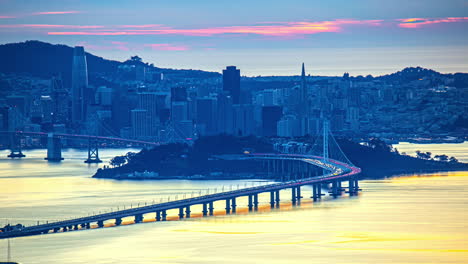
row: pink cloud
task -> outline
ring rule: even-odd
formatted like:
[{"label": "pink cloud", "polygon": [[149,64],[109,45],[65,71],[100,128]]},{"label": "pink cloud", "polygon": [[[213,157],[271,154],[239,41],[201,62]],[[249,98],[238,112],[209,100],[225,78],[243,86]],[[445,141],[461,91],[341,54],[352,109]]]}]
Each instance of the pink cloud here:
[{"label": "pink cloud", "polygon": [[143,46],[148,47],[149,47],[154,50],[175,51],[185,51],[189,49],[188,46],[182,45],[175,45],[164,43],[162,44],[146,44]]},{"label": "pink cloud", "polygon": [[110,28],[101,30],[87,31],[47,32],[50,35],[136,35],[173,35],[196,36],[210,36],[224,34],[248,34],[281,37],[288,37],[321,33],[326,32],[341,32],[346,25],[358,25],[379,26],[382,20],[364,20],[340,19],[340,20],[313,22],[283,22],[271,23],[267,25],[238,26],[205,28],[193,29],[176,29],[167,27],[163,27],[159,25],[143,25],[139,26],[131,25],[118,26],[125,30],[117,30]]},{"label": "pink cloud", "polygon": [[45,12],[40,12],[32,13],[32,15],[53,15],[70,14],[76,14],[81,12],[77,11],[47,11]]},{"label": "pink cloud", "polygon": [[80,25],[66,25],[46,24],[9,24],[5,25],[0,25],[0,28],[50,28],[54,28],[73,29],[96,29],[103,28],[103,26],[91,25],[82,26]]},{"label": "pink cloud", "polygon": [[399,23],[398,26],[404,28],[419,28],[428,25],[433,24],[446,23],[463,22],[468,21],[468,17],[449,17],[445,18],[414,18],[402,19],[398,19]]},{"label": "pink cloud", "polygon": [[0,19],[4,19],[15,18],[14,16],[10,16],[0,15]]}]

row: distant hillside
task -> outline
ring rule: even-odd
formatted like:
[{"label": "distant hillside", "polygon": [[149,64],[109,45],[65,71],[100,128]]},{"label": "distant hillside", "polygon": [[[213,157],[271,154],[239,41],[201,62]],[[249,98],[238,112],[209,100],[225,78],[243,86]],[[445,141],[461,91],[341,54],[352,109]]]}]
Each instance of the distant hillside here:
[{"label": "distant hillside", "polygon": [[[73,48],[65,45],[57,45],[36,41],[27,41],[25,42],[0,45],[0,56],[2,59],[0,65],[0,72],[9,73],[26,74],[39,77],[48,78],[54,75],[61,75],[65,82],[69,83],[71,79],[71,73],[73,52]],[[120,62],[108,60],[86,53],[89,73],[108,72],[116,71]]]},{"label": "distant hillside", "polygon": [[[25,42],[0,45],[0,72],[5,73],[10,73],[23,74],[46,78],[53,76],[61,75],[65,83],[69,84],[71,80],[71,73],[73,53],[73,48],[65,45],[58,45],[37,41],[27,41]],[[123,62],[108,60],[94,55],[90,53],[86,53],[87,57],[88,69],[90,76],[94,75],[98,73],[103,74],[109,74],[117,72],[118,66],[123,64]],[[162,69],[153,66],[152,69],[159,70],[164,73],[177,73],[197,77],[215,77],[220,75],[219,73],[199,71],[197,70],[184,70]]]}]

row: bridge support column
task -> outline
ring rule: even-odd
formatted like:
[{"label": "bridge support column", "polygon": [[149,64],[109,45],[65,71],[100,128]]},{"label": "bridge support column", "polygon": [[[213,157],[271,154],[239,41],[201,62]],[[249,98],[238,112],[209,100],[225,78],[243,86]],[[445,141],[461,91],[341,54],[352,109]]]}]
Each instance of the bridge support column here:
[{"label": "bridge support column", "polygon": [[60,228],[54,228],[53,231],[55,233],[59,232],[60,230]]},{"label": "bridge support column", "polygon": [[104,226],[104,222],[102,221],[97,221],[97,224],[99,228],[103,228]]},{"label": "bridge support column", "polygon": [[272,191],[270,193],[270,204],[271,208],[274,208],[275,206],[275,193],[276,192]]},{"label": "bridge support column", "polygon": [[122,218],[116,218],[115,221],[115,225],[118,226],[122,224]]},{"label": "bridge support column", "polygon": [[253,195],[248,195],[248,209],[250,213],[253,209]]},{"label": "bridge support column", "polygon": [[61,145],[61,139],[57,137],[54,137],[53,133],[49,133],[48,135],[47,142],[47,156],[44,160],[53,161],[59,161],[63,160],[61,153],[62,148]]},{"label": "bridge support column", "polygon": [[178,217],[179,215],[179,220],[182,220],[184,217],[184,209],[182,206],[180,209],[179,207],[179,212]]},{"label": "bridge support column", "polygon": [[88,159],[83,162],[88,163],[100,163],[103,161],[99,159],[98,147],[98,143],[97,140],[93,140],[89,139],[88,146]]},{"label": "bridge support column", "polygon": [[78,230],[79,229],[79,225],[77,224],[78,225],[74,225],[73,230]]},{"label": "bridge support column", "polygon": [[13,133],[10,136],[10,154],[6,157],[15,158],[21,158],[26,156],[22,153],[21,144],[21,137],[15,135],[17,134]]},{"label": "bridge support column", "polygon": [[276,197],[275,196],[276,204],[276,208],[279,208],[280,206],[280,190],[277,190],[275,195]]},{"label": "bridge support column", "polygon": [[296,188],[296,192],[297,204],[300,205],[302,197],[301,192],[301,186],[299,186]]},{"label": "bridge support column", "polygon": [[205,203],[203,203],[203,208],[202,212],[203,216],[207,216],[208,214],[208,207],[207,209],[208,205]]},{"label": "bridge support column", "polygon": [[338,194],[338,185],[337,181],[333,181],[331,184],[331,190],[328,192],[334,197],[332,198],[337,198]]},{"label": "bridge support column", "polygon": [[230,199],[226,199],[226,206],[225,211],[226,209],[226,215],[230,214],[231,210],[230,201]]},{"label": "bridge support column", "polygon": [[258,211],[258,203],[259,205],[258,198],[258,193],[257,193],[253,195],[254,200],[253,204],[254,206],[254,210],[257,211]]},{"label": "bridge support column", "polygon": [[294,187],[291,188],[292,198],[292,205],[295,206],[296,204],[296,188]]},{"label": "bridge support column", "polygon": [[190,216],[191,211],[190,210],[190,206],[186,206],[185,213],[186,211],[186,218],[190,218],[191,214]]},{"label": "bridge support column", "polygon": [[163,210],[161,214],[162,216],[162,221],[166,221],[167,220],[166,217],[167,219],[167,214],[166,210]]},{"label": "bridge support column", "polygon": [[91,224],[90,223],[86,223],[86,229],[90,229],[91,228]]},{"label": "bridge support column", "polygon": [[214,215],[214,202],[209,202],[209,215],[212,216]]},{"label": "bridge support column", "polygon": [[62,227],[62,232],[67,232],[68,231],[66,226]]},{"label": "bridge support column", "polygon": [[313,193],[311,198],[312,198],[314,202],[317,201],[318,197],[319,199],[317,189],[317,184],[313,184],[312,187],[312,189]]},{"label": "bridge support column", "polygon": [[156,214],[156,218],[155,216],[156,221],[161,221],[161,211],[157,211]]},{"label": "bridge support column", "polygon": [[236,202],[236,198],[234,198],[236,197],[232,198],[232,213],[235,214],[236,213],[236,209],[237,205]]},{"label": "bridge support column", "polygon": [[135,221],[135,223],[139,223],[143,222],[144,217],[143,216],[142,214],[139,214],[135,215],[134,223]]}]

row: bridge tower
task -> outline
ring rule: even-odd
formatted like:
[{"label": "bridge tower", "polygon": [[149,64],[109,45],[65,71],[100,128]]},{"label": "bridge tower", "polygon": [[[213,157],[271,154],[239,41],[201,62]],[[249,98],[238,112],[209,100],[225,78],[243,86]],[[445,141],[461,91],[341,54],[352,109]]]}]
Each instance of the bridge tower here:
[{"label": "bridge tower", "polygon": [[10,151],[11,151],[8,157],[13,158],[19,158],[24,157],[26,156],[22,153],[21,144],[21,136],[16,134],[17,133],[10,133]]},{"label": "bridge tower", "polygon": [[49,133],[48,135],[47,144],[47,156],[44,160],[53,161],[59,161],[63,160],[62,154],[61,151],[62,149],[61,140],[59,137],[55,137],[53,133]]},{"label": "bridge tower", "polygon": [[90,138],[88,144],[88,159],[83,162],[88,163],[100,163],[103,161],[99,159],[98,144],[98,142],[95,138],[94,140]]},{"label": "bridge tower", "polygon": [[328,161],[329,157],[329,132],[330,134],[329,122],[326,118],[323,123],[323,159],[326,163]]}]

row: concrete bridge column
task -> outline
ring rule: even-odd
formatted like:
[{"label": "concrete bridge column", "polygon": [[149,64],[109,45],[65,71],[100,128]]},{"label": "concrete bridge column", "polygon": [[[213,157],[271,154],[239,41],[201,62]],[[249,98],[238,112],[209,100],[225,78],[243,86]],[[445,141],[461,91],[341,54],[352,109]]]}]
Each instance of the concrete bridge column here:
[{"label": "concrete bridge column", "polygon": [[191,214],[190,216],[191,211],[190,210],[190,206],[186,206],[185,213],[186,211],[186,218],[190,218]]},{"label": "concrete bridge column", "polygon": [[55,233],[59,232],[60,230],[60,228],[54,228],[53,231]]},{"label": "concrete bridge column", "polygon": [[167,220],[166,217],[167,219],[167,214],[166,210],[163,210],[161,214],[162,216],[162,221],[166,221]]},{"label": "concrete bridge column", "polygon": [[353,196],[354,194],[354,183],[355,183],[353,179],[350,179],[348,183],[348,190],[349,196]]},{"label": "concrete bridge column", "polygon": [[225,208],[227,216],[229,213],[230,215],[231,210],[230,199],[226,199],[226,208]]},{"label": "concrete bridge column", "polygon": [[209,202],[209,215],[212,216],[214,215],[214,202]]},{"label": "concrete bridge column", "polygon": [[102,221],[97,221],[97,224],[99,228],[103,228],[104,226],[104,222]]},{"label": "concrete bridge column", "polygon": [[258,203],[259,205],[258,198],[258,193],[256,193],[256,195],[255,193],[253,197],[254,199],[254,204],[253,202],[254,206],[254,210],[257,211],[258,211]]},{"label": "concrete bridge column", "polygon": [[292,205],[295,206],[296,204],[296,188],[294,187],[291,188],[292,198]]},{"label": "concrete bridge column", "polygon": [[232,199],[232,213],[235,214],[236,212],[236,208],[237,206],[236,201],[236,197],[235,197],[233,198]]},{"label": "concrete bridge column", "polygon": [[180,220],[184,218],[184,209],[185,208],[181,207],[179,209],[179,215],[178,213],[179,219]]},{"label": "concrete bridge column", "polygon": [[276,192],[272,191],[270,193],[270,204],[271,208],[274,208],[275,206],[275,193]]},{"label": "concrete bridge column", "polygon": [[313,184],[312,187],[313,194],[311,198],[314,200],[312,201],[317,201],[318,197],[317,188],[317,184]]},{"label": "concrete bridge column", "polygon": [[56,136],[55,138],[53,133],[49,133],[48,135],[47,142],[47,156],[45,159],[49,161],[59,161],[63,160],[61,153],[62,148],[61,143],[61,139],[57,137]]},{"label": "concrete bridge column", "polygon": [[338,180],[337,184],[338,192],[338,196],[341,196],[343,191],[342,184],[341,180]]},{"label": "concrete bridge column", "polygon": [[358,194],[361,189],[359,187],[359,183],[357,179],[356,178],[354,184],[355,190],[355,194]]},{"label": "concrete bridge column", "polygon": [[156,221],[161,221],[161,211],[157,211],[156,214],[156,219],[155,217]]},{"label": "concrete bridge column", "polygon": [[134,223],[135,221],[135,223],[139,223],[143,222],[144,216],[143,218],[143,214],[139,214],[135,215]]},{"label": "concrete bridge column", "polygon": [[250,213],[253,209],[253,195],[248,195],[248,209]]},{"label": "concrete bridge column", "polygon": [[203,211],[202,209],[203,216],[207,216],[208,214],[208,208],[206,207],[208,207],[207,203],[203,203]]},{"label": "concrete bridge column", "polygon": [[62,232],[67,232],[67,227],[65,226],[63,227],[62,228]]},{"label": "concrete bridge column", "polygon": [[328,192],[334,197],[332,198],[337,198],[338,194],[338,190],[337,181],[333,181],[331,184],[331,190]]},{"label": "concrete bridge column", "polygon": [[115,225],[118,226],[122,224],[122,218],[116,218],[115,221]]},{"label": "concrete bridge column", "polygon": [[78,224],[73,226],[75,227],[72,229],[77,230],[79,229],[79,225]]},{"label": "concrete bridge column", "polygon": [[301,191],[301,186],[298,186],[296,189],[297,204],[300,204],[302,198]]},{"label": "concrete bridge column", "polygon": [[276,208],[279,208],[280,206],[280,190],[277,190],[275,195],[276,197],[275,196],[276,204]]}]

